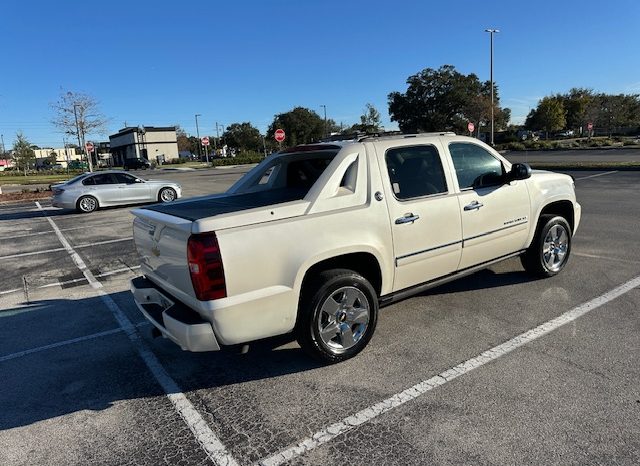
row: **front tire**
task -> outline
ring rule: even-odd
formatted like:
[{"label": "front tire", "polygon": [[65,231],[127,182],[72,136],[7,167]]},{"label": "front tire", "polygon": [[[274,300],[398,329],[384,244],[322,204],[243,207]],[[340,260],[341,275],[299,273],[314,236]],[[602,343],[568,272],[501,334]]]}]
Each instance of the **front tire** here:
[{"label": "front tire", "polygon": [[376,292],[370,283],[358,273],[347,269],[334,269],[320,273],[303,289],[295,332],[297,341],[305,352],[324,363],[337,363],[355,356],[368,344],[376,327],[378,311],[378,300]]},{"label": "front tire", "polygon": [[176,191],[174,189],[170,188],[162,188],[159,193],[158,198],[160,202],[166,203],[174,201],[177,197]]},{"label": "front tire", "polygon": [[535,276],[544,278],[556,275],[564,268],[570,256],[572,235],[570,226],[566,220],[562,216],[544,215],[540,217],[535,237],[527,250],[521,257],[522,264],[527,272]]},{"label": "front tire", "polygon": [[78,212],[85,213],[89,213],[93,212],[98,209],[99,205],[97,199],[92,196],[83,196],[78,199],[76,208]]}]

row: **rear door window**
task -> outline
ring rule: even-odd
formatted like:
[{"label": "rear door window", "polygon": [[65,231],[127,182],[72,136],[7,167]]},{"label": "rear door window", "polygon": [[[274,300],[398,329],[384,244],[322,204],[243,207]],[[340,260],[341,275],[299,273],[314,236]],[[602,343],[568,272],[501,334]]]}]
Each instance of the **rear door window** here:
[{"label": "rear door window", "polygon": [[431,145],[424,145],[420,146],[411,146],[389,149],[384,156],[393,192],[397,199],[403,200],[448,192],[445,176],[440,156],[436,147]]},{"label": "rear door window", "polygon": [[86,179],[82,184],[89,185],[100,185],[115,184],[118,182],[113,175],[109,173],[103,174],[96,174],[91,177]]}]

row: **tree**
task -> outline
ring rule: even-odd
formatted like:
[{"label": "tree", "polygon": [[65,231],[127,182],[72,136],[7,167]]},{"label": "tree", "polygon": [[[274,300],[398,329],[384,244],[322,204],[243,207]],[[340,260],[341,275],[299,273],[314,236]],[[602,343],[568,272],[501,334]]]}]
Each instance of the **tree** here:
[{"label": "tree", "polygon": [[563,104],[562,99],[554,96],[547,96],[540,101],[536,109],[531,110],[524,125],[529,129],[536,130],[545,130],[547,140],[549,132],[557,131],[565,128],[566,122],[566,111]]},{"label": "tree", "polygon": [[27,170],[33,167],[35,163],[35,153],[27,139],[21,131],[16,134],[16,140],[13,146],[13,158],[18,170],[23,169],[26,177]]},{"label": "tree", "polygon": [[[106,126],[108,121],[100,111],[98,106],[98,102],[90,95],[78,92],[67,91],[60,94],[59,100],[54,103],[50,104],[55,113],[52,123],[66,134],[78,137],[80,146],[84,148],[86,140],[86,136],[90,134],[102,134],[106,133]],[[88,157],[89,170],[92,171],[92,157]]]},{"label": "tree", "polygon": [[[453,65],[444,65],[438,69],[427,68],[407,79],[408,88],[405,93],[393,92],[388,95],[389,111],[392,121],[397,121],[401,130],[407,132],[454,130],[460,132],[466,132],[467,123],[471,121],[477,124],[478,128],[488,120],[491,114],[490,97],[491,87],[489,82],[481,82],[475,74],[465,75],[456,71]],[[494,83],[494,110],[496,127],[500,129],[507,126],[510,115],[510,109],[500,109],[498,90]]]},{"label": "tree", "polygon": [[[276,115],[273,121],[267,131],[267,138],[272,139],[277,129],[283,129],[286,134],[286,138],[282,146],[287,147],[314,142],[319,140],[323,137],[325,124],[323,119],[315,112],[309,109],[302,107],[296,107],[290,111]],[[328,127],[331,120],[327,120]],[[335,122],[331,123],[335,126]]]},{"label": "tree", "polygon": [[233,123],[227,126],[222,136],[229,147],[238,149],[240,152],[249,151],[261,152],[263,147],[262,136],[257,128],[256,128],[249,122],[245,122],[241,123]]},{"label": "tree", "polygon": [[198,146],[199,142],[197,137],[192,136],[188,136],[186,132],[179,125],[175,125],[178,149],[180,151],[187,151],[193,154],[198,154]]},{"label": "tree", "polygon": [[588,119],[587,111],[592,106],[596,96],[591,89],[579,88],[571,88],[567,94],[557,94],[556,98],[562,101],[563,106],[566,112],[566,128],[576,130],[587,125],[586,124]]},{"label": "tree", "polygon": [[602,93],[596,95],[592,102],[592,106],[589,112],[595,116],[595,125],[608,131],[609,137],[620,128],[640,125],[640,96],[636,95],[626,95],[622,94],[616,95],[610,95]]}]

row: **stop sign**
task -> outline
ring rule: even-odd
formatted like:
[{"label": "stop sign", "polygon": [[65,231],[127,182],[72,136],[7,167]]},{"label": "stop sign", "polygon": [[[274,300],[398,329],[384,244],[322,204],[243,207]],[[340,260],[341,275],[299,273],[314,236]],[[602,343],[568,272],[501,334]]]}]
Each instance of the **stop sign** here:
[{"label": "stop sign", "polygon": [[470,122],[469,122],[467,126],[468,130],[468,131],[472,133],[473,132],[475,128],[474,123]]},{"label": "stop sign", "polygon": [[277,142],[281,142],[285,140],[285,131],[282,129],[277,129],[274,134],[275,139]]},{"label": "stop sign", "polygon": [[87,142],[85,143],[85,147],[87,151],[88,152],[93,152],[94,148],[94,144],[91,142]]},{"label": "stop sign", "polygon": [[593,130],[593,124],[592,122],[588,122],[587,127],[587,128],[589,131]]},{"label": "stop sign", "polygon": [[209,146],[210,144],[209,137],[207,136],[201,138],[201,142],[203,146]]}]

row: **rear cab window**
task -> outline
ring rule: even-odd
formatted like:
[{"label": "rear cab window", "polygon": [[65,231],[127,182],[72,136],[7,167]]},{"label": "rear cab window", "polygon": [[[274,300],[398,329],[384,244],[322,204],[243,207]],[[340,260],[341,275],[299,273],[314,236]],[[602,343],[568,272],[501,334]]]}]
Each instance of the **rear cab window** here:
[{"label": "rear cab window", "polygon": [[236,194],[251,193],[282,193],[286,199],[303,199],[340,150],[340,146],[328,145],[294,147],[282,152],[273,158],[269,163],[265,163],[258,172],[251,175],[236,192]]}]

